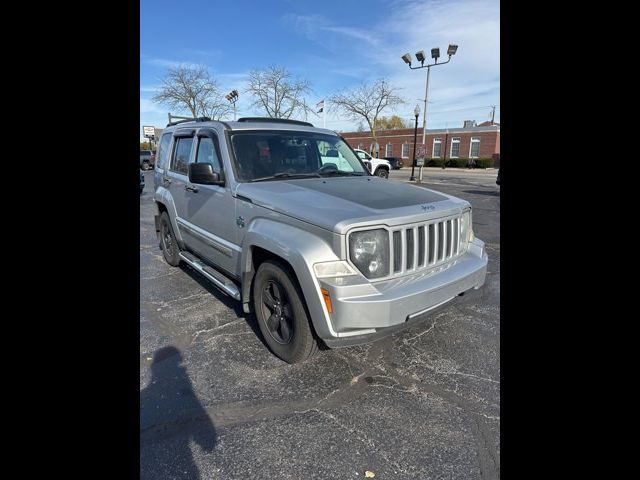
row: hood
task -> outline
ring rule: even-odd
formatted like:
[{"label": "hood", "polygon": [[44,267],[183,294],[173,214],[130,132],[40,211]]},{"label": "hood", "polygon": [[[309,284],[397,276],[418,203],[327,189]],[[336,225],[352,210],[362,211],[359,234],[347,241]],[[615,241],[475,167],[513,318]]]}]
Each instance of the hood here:
[{"label": "hood", "polygon": [[236,193],[250,199],[253,203],[329,230],[339,233],[346,233],[347,228],[355,225],[380,224],[391,226],[426,220],[459,211],[470,204],[464,201],[448,195],[424,188],[379,178],[375,176],[346,177],[281,180],[239,184]]}]

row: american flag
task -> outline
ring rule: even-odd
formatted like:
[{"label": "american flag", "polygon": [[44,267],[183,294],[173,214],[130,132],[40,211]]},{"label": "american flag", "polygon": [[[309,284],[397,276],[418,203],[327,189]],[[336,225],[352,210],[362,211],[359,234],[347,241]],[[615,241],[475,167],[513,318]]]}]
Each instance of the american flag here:
[{"label": "american flag", "polygon": [[322,100],[315,106],[320,110],[317,110],[317,113],[322,113],[324,108],[324,100]]}]

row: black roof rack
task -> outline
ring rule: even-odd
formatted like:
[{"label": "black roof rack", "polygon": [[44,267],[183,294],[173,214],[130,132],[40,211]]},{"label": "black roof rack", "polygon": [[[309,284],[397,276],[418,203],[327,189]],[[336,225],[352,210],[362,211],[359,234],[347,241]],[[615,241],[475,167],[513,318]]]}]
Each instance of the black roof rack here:
[{"label": "black roof rack", "polygon": [[243,117],[239,119],[238,118],[238,122],[259,122],[280,123],[284,123],[298,125],[308,126],[313,127],[312,123],[296,120],[278,118],[258,117]]},{"label": "black roof rack", "polygon": [[168,127],[187,122],[202,122],[211,121],[211,117],[202,116],[204,117],[199,117],[195,118],[185,119],[173,122],[168,123],[167,126]]}]

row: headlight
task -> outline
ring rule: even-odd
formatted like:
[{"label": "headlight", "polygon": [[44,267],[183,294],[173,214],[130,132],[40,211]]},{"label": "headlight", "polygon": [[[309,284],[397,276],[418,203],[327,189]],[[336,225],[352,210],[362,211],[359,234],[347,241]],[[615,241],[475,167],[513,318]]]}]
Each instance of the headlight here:
[{"label": "headlight", "polygon": [[460,239],[460,250],[462,251],[466,250],[468,243],[474,241],[474,235],[472,227],[472,215],[471,210],[466,210],[463,214],[461,218]]},{"label": "headlight", "polygon": [[390,262],[389,233],[383,229],[374,229],[376,230],[360,231],[351,233],[349,239],[349,246],[350,258],[352,262],[365,277],[370,278],[378,278],[387,276],[389,273]]}]

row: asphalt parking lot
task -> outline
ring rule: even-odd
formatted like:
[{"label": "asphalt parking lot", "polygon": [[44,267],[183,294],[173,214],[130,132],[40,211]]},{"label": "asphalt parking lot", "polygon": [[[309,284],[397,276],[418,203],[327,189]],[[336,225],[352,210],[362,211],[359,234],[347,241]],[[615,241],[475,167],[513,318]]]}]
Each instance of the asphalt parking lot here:
[{"label": "asphalt parking lot", "polygon": [[[374,473],[376,479],[497,479],[500,475],[500,195],[495,180],[497,171],[463,171],[424,169],[423,186],[464,198],[472,203],[475,235],[485,241],[489,257],[488,276],[483,288],[456,299],[452,304],[410,329],[369,345],[322,351],[307,363],[290,366],[271,354],[263,344],[254,317],[243,313],[240,305],[213,288],[188,266],[170,267],[164,261],[155,236],[152,204],[153,172],[145,172],[146,186],[140,198],[140,462],[142,479],[299,479],[306,478],[331,479],[364,478],[367,471]],[[409,179],[410,168],[392,172],[389,182]]]}]

